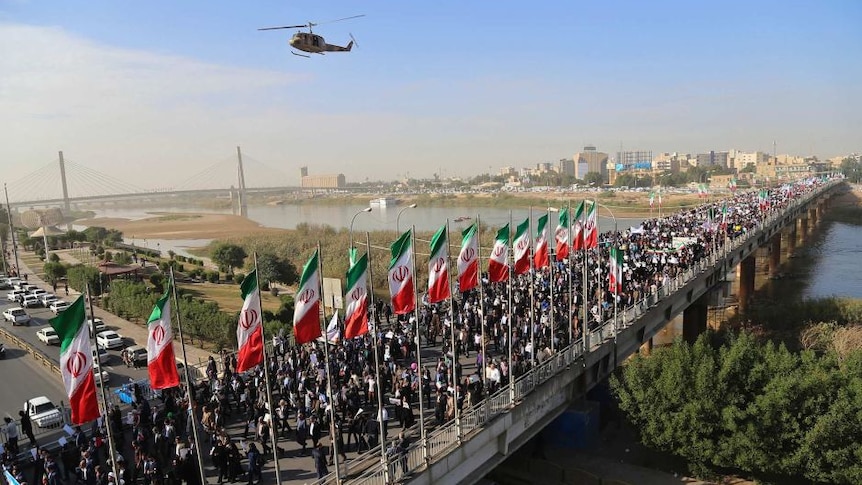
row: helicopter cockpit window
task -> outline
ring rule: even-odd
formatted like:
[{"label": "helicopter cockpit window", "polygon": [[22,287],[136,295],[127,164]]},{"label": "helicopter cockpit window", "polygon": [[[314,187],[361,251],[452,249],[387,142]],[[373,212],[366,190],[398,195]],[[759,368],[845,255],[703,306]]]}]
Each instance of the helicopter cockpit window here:
[{"label": "helicopter cockpit window", "polygon": [[315,47],[319,46],[319,40],[317,36],[314,36],[312,39],[312,43]]}]

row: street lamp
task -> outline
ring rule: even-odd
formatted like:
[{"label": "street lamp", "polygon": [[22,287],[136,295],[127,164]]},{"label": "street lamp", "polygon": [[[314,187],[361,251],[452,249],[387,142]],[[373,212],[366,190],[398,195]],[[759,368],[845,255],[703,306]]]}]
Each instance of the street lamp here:
[{"label": "street lamp", "polygon": [[359,214],[364,213],[368,213],[372,211],[372,207],[367,207],[355,213],[352,218],[350,223],[349,234],[349,249],[351,264],[354,262],[354,254],[353,235],[352,237],[353,229],[353,225],[356,218]]},{"label": "street lamp", "polygon": [[399,226],[400,218],[403,212],[407,210],[407,209],[416,208],[418,204],[414,203],[401,209],[398,213],[398,214],[396,218],[396,233],[400,233]]}]

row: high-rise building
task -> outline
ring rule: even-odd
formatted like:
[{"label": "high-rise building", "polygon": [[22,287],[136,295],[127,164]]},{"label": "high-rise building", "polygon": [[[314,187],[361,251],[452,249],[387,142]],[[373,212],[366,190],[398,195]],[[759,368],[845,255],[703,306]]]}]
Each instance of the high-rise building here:
[{"label": "high-rise building", "polygon": [[341,174],[324,174],[320,175],[306,175],[301,177],[301,187],[305,189],[332,189],[345,187],[346,183],[345,175]]},{"label": "high-rise building", "polygon": [[617,157],[614,166],[616,174],[620,174],[627,171],[642,170],[652,170],[652,151],[622,151],[617,153]]},{"label": "high-rise building", "polygon": [[732,151],[732,159],[731,163],[732,167],[739,171],[743,170],[748,166],[752,165],[756,167],[769,162],[770,155],[766,153],[757,151],[753,152]]},{"label": "high-rise building", "polygon": [[595,146],[585,146],[582,152],[576,153],[573,158],[573,162],[575,171],[575,176],[580,179],[584,179],[587,173],[592,172],[601,173],[603,181],[607,182],[608,178],[607,163],[609,154],[597,151]]},{"label": "high-rise building", "polygon": [[557,172],[565,176],[576,176],[575,164],[573,159],[559,159],[558,165]]},{"label": "high-rise building", "polygon": [[724,167],[728,167],[728,152],[719,152],[711,151],[707,153],[700,153],[696,155],[697,163],[697,167],[704,167],[716,165]]}]

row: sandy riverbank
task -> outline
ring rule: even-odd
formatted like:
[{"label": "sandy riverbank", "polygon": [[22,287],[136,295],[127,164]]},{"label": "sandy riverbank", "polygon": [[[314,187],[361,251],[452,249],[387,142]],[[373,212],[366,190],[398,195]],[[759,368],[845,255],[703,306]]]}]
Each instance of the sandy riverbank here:
[{"label": "sandy riverbank", "polygon": [[80,219],[75,223],[88,226],[99,226],[119,230],[125,235],[134,235],[138,238],[157,239],[178,239],[182,240],[195,239],[220,239],[236,235],[261,234],[270,234],[282,232],[287,230],[265,227],[256,222],[239,216],[223,214],[169,214],[159,213],[149,218],[134,220],[118,218],[100,218]]}]

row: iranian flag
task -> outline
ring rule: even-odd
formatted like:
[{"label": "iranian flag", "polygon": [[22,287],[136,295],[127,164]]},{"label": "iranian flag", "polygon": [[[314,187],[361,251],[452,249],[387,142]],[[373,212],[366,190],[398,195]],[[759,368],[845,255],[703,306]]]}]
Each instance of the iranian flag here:
[{"label": "iranian flag", "polygon": [[597,215],[597,203],[593,202],[590,207],[586,215],[584,226],[584,249],[590,249],[598,247],[598,238]]},{"label": "iranian flag", "polygon": [[60,340],[60,368],[70,405],[72,424],[80,425],[94,420],[100,416],[96,394],[96,388],[93,371],[93,358],[89,332],[85,322],[85,299],[82,294],[72,305],[48,322],[58,335]]},{"label": "iranian flag", "polygon": [[263,336],[260,295],[258,289],[258,273],[256,268],[244,278],[241,287],[241,296],[244,301],[240,314],[237,329],[238,350],[237,355],[237,365],[236,372],[243,372],[256,366],[263,362]]},{"label": "iranian flag", "polygon": [[727,226],[728,212],[727,202],[723,203],[721,211],[722,215],[721,222],[721,228],[722,230],[726,230]]},{"label": "iranian flag", "polygon": [[583,224],[583,220],[585,205],[585,201],[582,201],[576,210],[573,221],[572,244],[572,250],[579,250],[584,249]]},{"label": "iranian flag", "polygon": [[388,279],[393,310],[397,314],[406,314],[414,310],[416,305],[415,298],[413,265],[412,230],[408,230],[397,239],[391,246],[391,259],[388,274]]},{"label": "iranian flag", "polygon": [[462,293],[468,291],[478,286],[479,251],[478,246],[478,225],[474,223],[462,232],[462,242],[457,264],[458,266],[458,279],[459,289]]},{"label": "iranian flag", "polygon": [[514,268],[515,274],[523,274],[528,272],[530,268],[530,247],[529,218],[518,225],[513,243],[514,251]]},{"label": "iranian flag", "polygon": [[559,214],[559,221],[555,231],[556,255],[557,262],[564,260],[568,257],[569,249],[568,245],[569,231],[568,208],[563,208]]},{"label": "iranian flag", "polygon": [[449,295],[448,266],[448,236],[445,224],[433,236],[430,243],[430,256],[428,266],[429,277],[428,284],[428,297],[429,303],[433,304],[446,300]]},{"label": "iranian flag", "polygon": [[610,248],[609,271],[609,288],[611,293],[618,294],[622,292],[623,272],[623,252],[617,248]]},{"label": "iranian flag", "polygon": [[369,331],[368,322],[368,293],[367,289],[368,271],[368,255],[366,253],[351,266],[346,274],[347,280],[347,303],[345,317],[345,328],[344,333],[345,339],[351,339],[355,337],[363,335]]},{"label": "iranian flag", "polygon": [[172,288],[172,281],[163,295],[157,302],[148,320],[148,338],[147,342],[148,370],[150,381],[150,388],[159,390],[179,386],[179,379],[172,339],[172,330],[171,323],[172,311],[170,299]]},{"label": "iranian flag", "polygon": [[494,245],[490,255],[488,271],[489,273],[489,280],[492,282],[501,282],[506,280],[509,275],[508,258],[510,229],[508,224],[499,229],[496,235]]},{"label": "iranian flag", "polygon": [[650,192],[649,195],[649,205],[651,209],[654,207],[655,201],[655,192]]},{"label": "iranian flag", "polygon": [[300,285],[295,297],[295,305],[293,321],[295,341],[299,344],[310,342],[322,335],[320,321],[320,278],[318,249],[303,267]]},{"label": "iranian flag", "polygon": [[548,242],[549,238],[548,231],[548,222],[549,218],[547,214],[545,214],[538,219],[538,224],[536,236],[536,246],[533,257],[535,268],[543,268],[549,265]]}]

